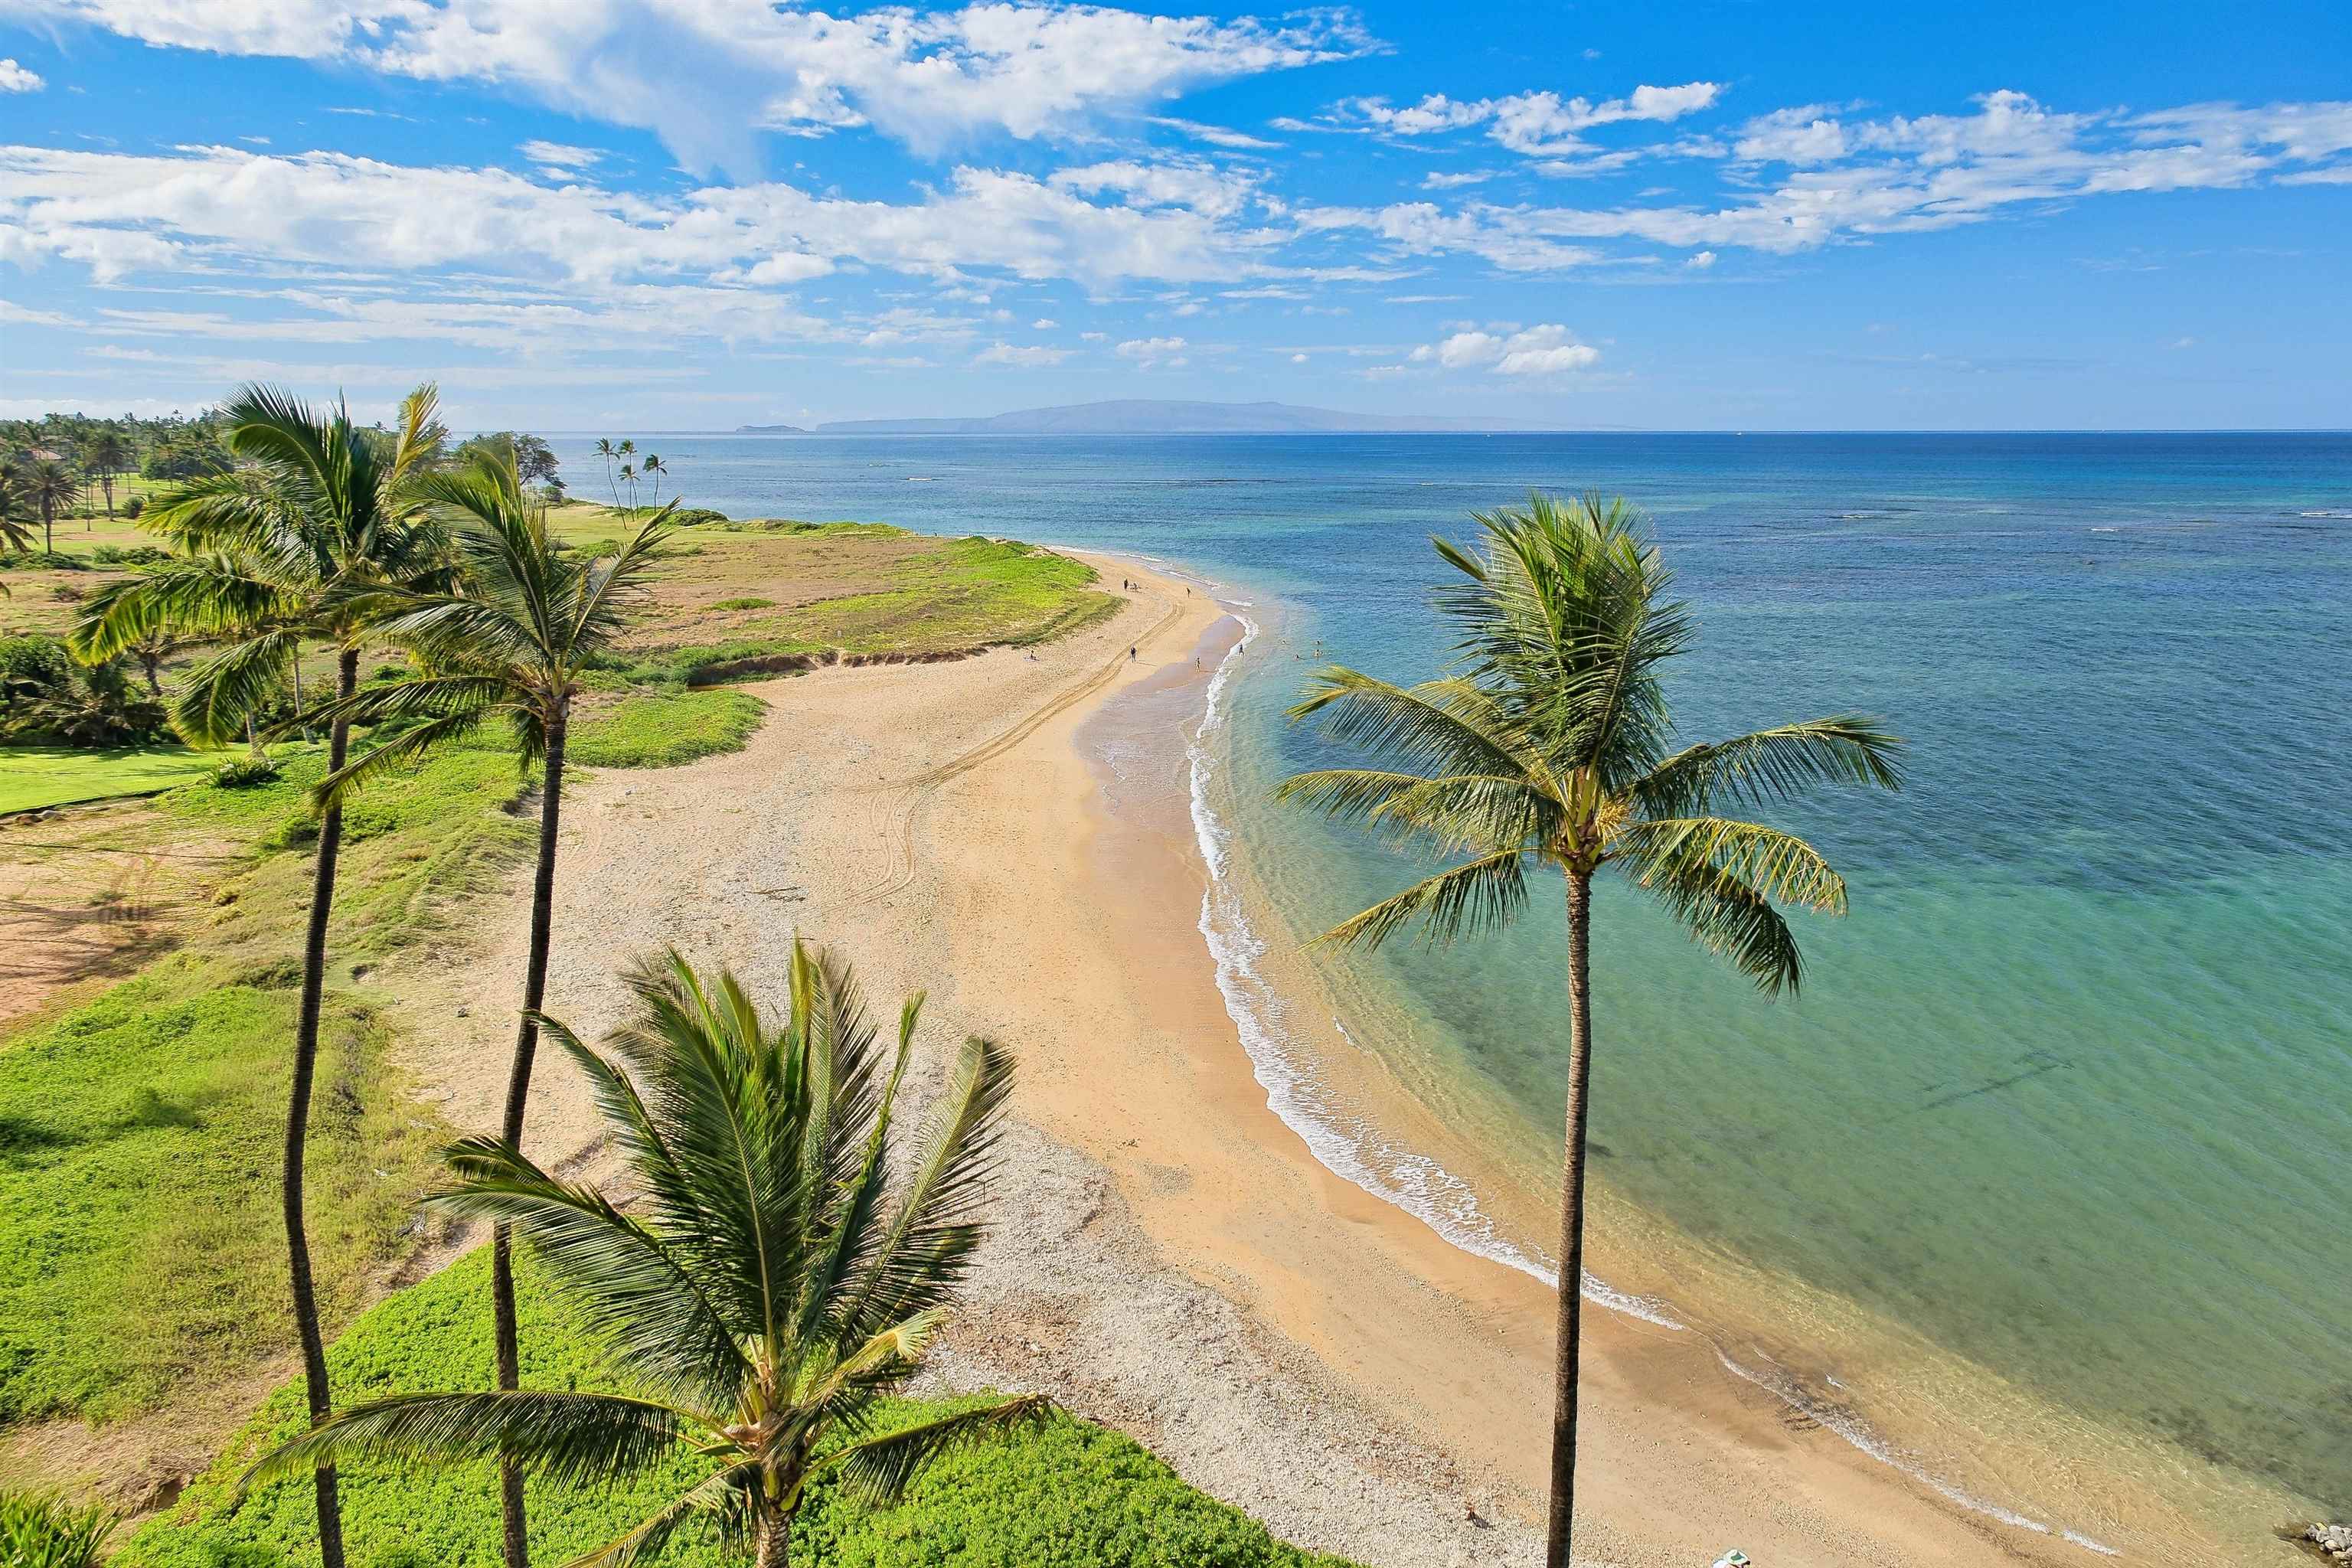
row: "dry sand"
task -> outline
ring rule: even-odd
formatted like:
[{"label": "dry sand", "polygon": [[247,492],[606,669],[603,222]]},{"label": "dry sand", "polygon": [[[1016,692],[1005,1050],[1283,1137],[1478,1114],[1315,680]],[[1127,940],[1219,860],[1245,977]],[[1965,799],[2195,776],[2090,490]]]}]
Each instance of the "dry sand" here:
[{"label": "dry sand", "polygon": [[[1198,699],[1231,625],[1203,591],[1124,563],[1104,563],[1107,580],[1142,584],[1117,620],[1034,653],[1002,649],[954,664],[823,670],[756,687],[772,714],[744,752],[662,773],[604,773],[567,802],[549,1010],[587,1034],[610,1026],[623,1000],[612,976],[632,955],[663,944],[736,968],[762,994],[782,996],[787,944],[796,932],[833,943],[854,960],[878,1006],[928,986],[925,1073],[937,1075],[950,1041],[983,1031],[1014,1047],[1022,1068],[996,1236],[932,1376],[953,1385],[1040,1389],[1143,1440],[1196,1484],[1246,1509],[1287,1539],[1377,1564],[1538,1562],[1551,1296],[1538,1280],[1456,1250],[1418,1221],[1328,1173],[1268,1109],[1224,1010],[1196,924],[1203,877],[1171,765],[1164,810],[1108,812],[1077,732],[1106,704]],[[2077,1548],[1969,1512],[1809,1424],[1724,1369],[1699,1338],[1589,1308],[1579,1560],[1696,1568],[1737,1544],[1764,1567],[2093,1561]],[[425,1019],[467,1014],[416,1066],[456,1122],[494,1124],[526,926],[508,902],[487,950],[460,967],[402,979]],[[541,1158],[598,1172],[594,1118],[567,1064],[541,1056],[528,1141]]]}]

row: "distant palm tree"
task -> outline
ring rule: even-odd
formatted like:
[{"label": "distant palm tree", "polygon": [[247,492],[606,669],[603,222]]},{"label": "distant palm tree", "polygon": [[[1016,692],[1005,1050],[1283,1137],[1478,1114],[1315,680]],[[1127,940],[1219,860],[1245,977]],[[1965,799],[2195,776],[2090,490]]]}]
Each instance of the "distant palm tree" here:
[{"label": "distant palm tree", "polygon": [[1401,847],[1435,847],[1467,858],[1357,914],[1318,941],[1376,945],[1414,921],[1437,942],[1506,925],[1525,910],[1530,864],[1565,874],[1569,1053],[1548,1564],[1567,1568],[1572,1519],[1591,1023],[1589,957],[1591,879],[1612,866],[1664,904],[1693,938],[1770,993],[1798,988],[1801,954],[1776,903],[1843,912],[1845,883],[1812,847],[1789,833],[1716,815],[1719,807],[1766,805],[1826,782],[1899,788],[1901,742],[1873,719],[1851,716],[1812,721],[1675,750],[1660,668],[1690,647],[1696,628],[1633,507],[1591,497],[1564,505],[1538,493],[1526,508],[1476,515],[1483,549],[1435,542],[1441,557],[1463,575],[1434,601],[1462,631],[1451,673],[1406,689],[1339,666],[1320,671],[1292,717],[1325,716],[1332,738],[1393,759],[1396,770],[1323,769],[1286,779],[1276,796],[1367,825]]},{"label": "distant palm tree", "polygon": [[[37,520],[38,513],[25,488],[26,467],[19,459],[0,455],[0,548],[11,552],[30,552],[34,537],[28,525]],[[0,595],[6,592],[5,584],[0,584]]]},{"label": "distant palm tree", "polygon": [[618,469],[618,479],[628,487],[628,510],[633,512],[636,510],[639,475],[635,468],[625,461]]},{"label": "distant palm tree", "polygon": [[[538,852],[523,1005],[506,1094],[501,1132],[507,1143],[520,1146],[545,986],[568,725],[583,678],[625,628],[627,608],[641,595],[668,522],[667,511],[654,516],[616,554],[594,560],[566,552],[548,529],[545,504],[529,498],[509,454],[478,459],[467,469],[425,476],[416,489],[450,523],[457,582],[443,594],[388,591],[365,602],[382,634],[411,650],[421,667],[418,678],[341,699],[331,711],[339,720],[405,726],[320,782],[318,799],[330,806],[355,784],[495,718],[510,723],[525,766],[542,763]],[[494,1239],[493,1293],[499,1386],[514,1389],[518,1370],[512,1272],[508,1237],[502,1226]],[[510,1464],[501,1468],[505,1550],[509,1568],[524,1568],[527,1556],[520,1471]]]},{"label": "distant palm tree", "polygon": [[77,483],[73,471],[63,460],[53,458],[36,458],[26,467],[20,486],[29,504],[37,510],[43,530],[45,553],[54,553],[53,526],[57,512],[73,506]]},{"label": "distant palm tree", "polygon": [[603,459],[607,472],[608,488],[613,494],[615,509],[620,505],[617,487],[614,482],[614,465],[619,454],[611,438],[600,438],[596,442],[593,448],[594,454]]},{"label": "distant palm tree", "polygon": [[103,488],[106,510],[110,518],[114,512],[114,481],[117,475],[131,466],[132,455],[130,444],[121,433],[111,428],[101,428],[85,444],[82,454],[85,469],[96,479]]},{"label": "distant palm tree", "polygon": [[811,1480],[828,1473],[867,1500],[888,1500],[944,1450],[1048,1414],[1043,1397],[1016,1397],[876,1436],[873,1405],[917,1370],[984,1233],[980,1215],[1013,1064],[992,1041],[970,1037],[912,1166],[894,1181],[892,1122],[922,997],[904,1005],[895,1055],[881,1048],[849,968],[793,947],[788,1019],[772,1028],[731,973],[708,983],[674,952],[630,972],[636,1012],[598,1054],[551,1020],[547,1030],[585,1073],[644,1199],[644,1218],[621,1213],[600,1194],[551,1176],[507,1140],[470,1139],[451,1152],[458,1184],[428,1202],[464,1217],[490,1219],[523,1238],[612,1353],[629,1394],[539,1390],[408,1394],[359,1407],[266,1458],[243,1486],[346,1458],[499,1459],[565,1482],[605,1483],[641,1474],[687,1449],[709,1463],[708,1478],[577,1564],[615,1568],[656,1557],[683,1527],[698,1526],[763,1568],[786,1568],[793,1524]]},{"label": "distant palm tree", "polygon": [[[353,425],[346,406],[320,414],[275,388],[246,387],[223,409],[224,439],[246,468],[190,481],[160,498],[140,521],[188,554],[104,588],[89,601],[68,641],[77,658],[97,663],[126,650],[142,657],[174,637],[227,642],[229,647],[192,671],[176,702],[175,723],[190,740],[218,742],[242,729],[254,740],[252,718],[298,666],[306,639],[325,638],[337,648],[339,696],[352,697],[370,616],[362,595],[395,585],[431,586],[443,574],[442,539],[408,492],[442,437],[434,387],[425,384],[403,401],[399,430],[388,444]],[[336,887],[341,826],[341,797],[321,812],[306,937],[282,1167],[282,1214],[310,1420],[325,1420],[332,1406],[305,1225],[304,1196],[308,1121],[318,1048],[329,920]],[[336,1479],[331,1467],[319,1471],[316,1486],[324,1568],[341,1568],[343,1558]],[[349,746],[349,720],[330,715],[329,768],[342,768]]]},{"label": "distant palm tree", "polygon": [[658,489],[660,479],[667,475],[669,471],[657,455],[648,453],[640,465],[640,475],[651,481],[653,486],[648,500],[656,505],[659,502]]}]

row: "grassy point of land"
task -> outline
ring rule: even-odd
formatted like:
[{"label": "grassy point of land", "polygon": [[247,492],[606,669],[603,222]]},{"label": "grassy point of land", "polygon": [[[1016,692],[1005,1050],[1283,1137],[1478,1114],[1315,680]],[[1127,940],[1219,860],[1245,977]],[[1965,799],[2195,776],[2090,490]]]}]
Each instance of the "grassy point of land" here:
[{"label": "grassy point of land", "polygon": [[199,777],[217,763],[219,756],[182,746],[88,749],[50,746],[12,746],[0,750],[6,767],[0,774],[0,816],[87,801],[155,793]]},{"label": "grassy point of land", "polygon": [[[0,749],[0,813],[161,789],[150,804],[89,808],[0,835],[0,867],[41,868],[53,923],[102,914],[78,910],[101,868],[168,859],[169,900],[132,941],[44,949],[84,957],[4,998],[15,1019],[0,1028],[0,1466],[16,1468],[36,1423],[86,1421],[90,1439],[135,1415],[208,1444],[223,1429],[215,1391],[251,1381],[290,1346],[276,1189],[278,1145],[316,821],[304,795],[323,767],[315,745],[275,746],[276,778],[226,788],[208,776],[224,752]],[[685,527],[625,654],[581,701],[569,755],[580,768],[670,766],[739,749],[765,716],[761,698],[707,682],[728,661],[785,655],[927,658],[1041,641],[1110,616],[1120,605],[1083,562],[1018,542],[920,536],[880,524],[713,521]],[[328,1331],[350,1327],[394,1264],[418,1246],[410,1203],[433,1180],[449,1129],[415,1099],[400,1070],[399,970],[367,976],[387,958],[465,942],[457,913],[529,858],[532,829],[509,737],[488,730],[362,792],[348,804],[310,1164],[312,1237]],[[822,1561],[845,1563],[1305,1562],[1244,1519],[1188,1489],[1126,1439],[1066,1423],[1023,1458],[1029,1490],[1000,1490],[987,1531],[903,1533],[919,1509],[835,1529],[822,1506],[808,1520]],[[66,631],[86,595],[135,564],[119,553],[153,543],[127,519],[59,523],[61,567],[0,563],[14,597],[0,601],[0,633]],[[356,1568],[471,1562],[498,1533],[462,1509],[464,1548],[403,1559],[397,1532],[362,1537]],[[208,1557],[149,1531],[126,1561],[276,1568],[280,1545],[253,1535],[261,1557]],[[629,531],[627,517],[576,504],[553,514],[561,536],[590,550]],[[336,1352],[348,1392],[415,1384],[369,1367],[384,1340],[357,1333]],[[97,1479],[73,1439],[44,1426],[38,1472],[79,1488]],[[1122,1489],[1091,1493],[1119,1541],[1044,1501],[1073,1475]],[[478,1291],[436,1280],[376,1309],[393,1325]],[[1101,1552],[1056,1557],[1018,1524],[1034,1514]],[[544,1514],[548,1530],[587,1531],[611,1500],[583,1500]],[[1231,1550],[1147,1552],[1163,1512],[1182,1542],[1241,1542]],[[119,1498],[145,1489],[118,1453],[104,1470]],[[258,1418],[264,1432],[300,1407],[290,1387]],[[331,655],[305,660],[306,690],[328,690]],[[186,650],[163,667],[167,689],[203,650]],[[404,672],[371,649],[362,667],[389,679]],[[237,1515],[294,1528],[293,1507]],[[462,1363],[439,1344],[432,1382]],[[960,1554],[936,1555],[940,1539],[968,1540]]]}]

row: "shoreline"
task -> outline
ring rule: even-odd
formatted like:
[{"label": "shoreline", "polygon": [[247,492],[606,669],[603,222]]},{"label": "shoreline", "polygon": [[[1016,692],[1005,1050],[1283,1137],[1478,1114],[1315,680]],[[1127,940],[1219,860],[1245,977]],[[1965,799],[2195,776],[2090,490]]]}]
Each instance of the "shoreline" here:
[{"label": "shoreline", "polygon": [[[822,671],[756,687],[772,711],[747,752],[656,774],[605,773],[581,790],[568,827],[550,1011],[587,1033],[605,1027],[620,1006],[612,968],[659,940],[701,962],[726,961],[768,994],[793,931],[824,937],[856,961],[876,1004],[928,984],[925,1069],[966,1029],[996,1034],[1022,1063],[1002,1219],[942,1351],[938,1375],[958,1384],[1037,1387],[1141,1437],[1194,1483],[1248,1509],[1286,1539],[1381,1563],[1534,1560],[1548,1405],[1551,1290],[1527,1271],[1465,1251],[1422,1219],[1328,1167],[1268,1100],[1203,946],[1209,839],[1191,806],[1200,747],[1138,745],[1133,788],[1108,786],[1080,741],[1087,726],[1142,725],[1165,743],[1206,700],[1219,605],[1153,568],[1087,555],[1145,585],[1116,620],[1038,651],[993,650],[952,665]],[[2081,1562],[2083,1551],[1969,1513],[1818,1426],[1801,1430],[1780,1398],[1735,1374],[1701,1337],[1610,1313],[1589,1318],[1579,1554],[1626,1564],[1689,1564],[1738,1543],[1766,1563]],[[476,1026],[418,1065],[453,1121],[487,1121],[478,1063],[498,1058],[499,997],[476,995]],[[529,1142],[548,1157],[601,1174],[586,1100],[558,1064],[541,1066]]]}]

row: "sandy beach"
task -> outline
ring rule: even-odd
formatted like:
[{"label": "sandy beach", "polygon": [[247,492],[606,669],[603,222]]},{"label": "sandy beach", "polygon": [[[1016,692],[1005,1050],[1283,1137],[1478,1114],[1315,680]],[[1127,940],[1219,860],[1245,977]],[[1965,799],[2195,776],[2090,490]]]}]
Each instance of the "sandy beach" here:
[{"label": "sandy beach", "polygon": [[[568,799],[549,1011],[591,1035],[613,1022],[622,999],[612,976],[632,955],[667,942],[778,996],[793,934],[830,942],[854,960],[877,1011],[928,987],[923,1070],[935,1077],[950,1042],[978,1031],[1010,1044],[1021,1064],[996,1235],[933,1376],[953,1385],[1035,1388],[1139,1436],[1195,1483],[1245,1508],[1286,1539],[1380,1565],[1539,1562],[1538,1500],[1548,1412],[1550,1292],[1538,1279],[1459,1251],[1418,1220],[1331,1173],[1269,1109],[1228,1016],[1198,929],[1204,870],[1185,814],[1180,733],[1239,628],[1202,586],[1104,560],[1105,581],[1140,584],[1115,621],[1033,652],[1003,648],[950,664],[824,669],[754,687],[772,712],[745,752],[658,773],[604,773]],[[2089,1562],[2083,1548],[1966,1510],[1808,1421],[1724,1367],[1704,1339],[1589,1307],[1580,1495],[1580,1561],[1693,1568],[1738,1545],[1762,1566]],[[487,914],[488,948],[463,965],[404,979],[419,1017],[457,1018],[412,1066],[454,1121],[488,1127],[502,1080],[524,925],[503,905]],[[593,1115],[564,1064],[541,1057],[528,1142],[541,1159],[597,1172]],[[1109,803],[1088,724],[1157,732]]]}]

